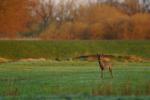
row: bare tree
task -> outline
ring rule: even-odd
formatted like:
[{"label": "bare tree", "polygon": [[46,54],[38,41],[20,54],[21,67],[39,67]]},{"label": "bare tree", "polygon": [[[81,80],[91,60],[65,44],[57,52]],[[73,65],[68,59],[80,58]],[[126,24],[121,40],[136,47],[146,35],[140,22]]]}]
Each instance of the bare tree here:
[{"label": "bare tree", "polygon": [[42,29],[44,29],[52,22],[54,10],[54,2],[52,0],[48,0],[44,2],[43,0],[38,0],[35,5],[32,5],[32,10],[34,18],[35,17],[39,19],[37,20],[40,20],[41,25]]},{"label": "bare tree", "polygon": [[57,22],[61,23],[65,21],[73,21],[76,14],[77,8],[77,4],[76,6],[77,2],[76,4],[77,1],[73,0],[66,0],[68,1],[61,0],[58,4],[56,10],[54,11],[56,11],[55,15]]},{"label": "bare tree", "polygon": [[124,2],[125,6],[124,7],[126,12],[131,15],[136,13],[140,11],[140,7],[139,2],[138,0],[125,0],[125,4]]}]

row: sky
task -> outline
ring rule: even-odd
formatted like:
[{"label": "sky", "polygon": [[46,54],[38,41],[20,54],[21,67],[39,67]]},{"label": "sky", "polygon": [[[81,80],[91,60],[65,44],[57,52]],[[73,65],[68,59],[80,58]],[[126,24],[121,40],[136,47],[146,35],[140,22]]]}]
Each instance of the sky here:
[{"label": "sky", "polygon": [[[85,3],[86,4],[89,0],[74,0],[82,4],[83,3]],[[62,0],[52,0],[57,3]],[[90,0],[90,1],[94,2],[98,0]],[[125,0],[116,0],[121,2]],[[42,0],[45,1],[49,1],[47,0]],[[106,1],[104,0],[99,0],[102,1]],[[64,0],[62,1],[66,1],[68,0]]]},{"label": "sky", "polygon": [[[80,3],[87,3],[89,1],[87,0],[74,0]],[[54,0],[56,3],[62,0]],[[90,0],[94,2],[95,1],[97,0]],[[42,0],[45,1],[49,1],[47,0]],[[66,1],[68,0],[64,0],[62,1]]]},{"label": "sky", "polygon": [[[85,2],[85,4],[90,0],[74,0],[82,4],[84,4]],[[60,1],[68,1],[66,0],[52,0],[57,3]],[[117,0],[115,1],[123,2],[125,0]],[[139,0],[139,3],[143,4],[142,3],[143,0]],[[150,3],[150,0],[147,0],[145,1]],[[89,1],[93,1],[93,2],[98,0],[91,0]],[[41,0],[44,1],[49,1],[47,0]],[[99,0],[102,1],[107,1],[105,0]]]}]

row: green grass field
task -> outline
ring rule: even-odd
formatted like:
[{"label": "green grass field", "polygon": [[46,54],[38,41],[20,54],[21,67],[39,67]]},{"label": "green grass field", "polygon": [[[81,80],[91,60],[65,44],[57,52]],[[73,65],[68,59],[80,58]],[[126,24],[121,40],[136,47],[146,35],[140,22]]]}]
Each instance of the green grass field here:
[{"label": "green grass field", "polygon": [[150,100],[150,62],[136,63],[131,63],[113,62],[113,71],[114,77],[112,80],[107,70],[104,74],[104,79],[100,79],[100,74],[98,64],[97,62],[81,62],[77,61],[69,62],[61,61],[63,62],[49,61],[44,62],[20,62],[6,63],[0,64],[0,99],[17,99],[32,100],[30,99],[39,100],[59,99],[66,100],[79,100],[77,99],[84,100],[90,99],[93,100],[100,100],[98,99],[107,100],[133,100],[137,99],[140,100]]},{"label": "green grass field", "polygon": [[106,40],[98,41],[85,41],[81,40],[71,41],[13,41],[9,40],[3,41],[1,39],[0,44],[0,57],[1,57],[9,59],[13,59],[32,58],[39,58],[58,59],[63,60],[72,58],[78,56],[89,54],[97,54],[97,53],[122,55],[134,55],[143,57],[150,58],[150,41],[121,41],[117,40],[105,41]]},{"label": "green grass field", "polygon": [[[88,55],[100,53],[106,54],[119,55],[134,55],[150,59],[150,41],[116,41],[118,40],[110,41],[62,41],[16,41],[0,40],[0,58],[12,59],[8,62],[0,63],[0,100],[2,99],[11,100],[9,99],[18,100],[33,100],[47,100],[51,99],[74,100],[85,100],[89,99],[94,100],[100,100],[98,99],[107,100],[133,100],[137,99],[140,100],[150,100],[150,77],[149,79],[150,71],[150,64],[149,60],[143,60],[143,62],[130,62],[126,61],[124,62],[117,59],[113,61],[113,72],[114,76],[113,80],[107,70],[104,75],[104,79],[101,79],[98,64],[97,62],[77,61],[72,61],[71,58],[83,55]],[[45,58],[49,60],[43,61],[35,61],[23,62],[19,59],[23,59],[26,58]]]}]

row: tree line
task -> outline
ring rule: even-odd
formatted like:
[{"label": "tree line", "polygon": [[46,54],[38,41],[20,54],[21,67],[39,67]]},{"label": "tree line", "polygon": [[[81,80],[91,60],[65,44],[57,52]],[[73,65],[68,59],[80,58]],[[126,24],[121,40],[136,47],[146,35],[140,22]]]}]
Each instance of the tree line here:
[{"label": "tree line", "polygon": [[86,39],[98,39],[96,40],[103,39],[150,39],[150,14],[147,9],[143,7],[135,0],[127,0],[123,3],[119,3],[115,1],[109,0],[106,2],[93,2],[89,0],[87,4],[80,4],[75,0],[60,0],[60,2],[56,3],[55,0],[48,0],[44,2],[41,0],[1,0],[0,3],[0,38],[7,38],[11,39],[16,38],[35,38],[51,40],[63,39],[63,40]]}]

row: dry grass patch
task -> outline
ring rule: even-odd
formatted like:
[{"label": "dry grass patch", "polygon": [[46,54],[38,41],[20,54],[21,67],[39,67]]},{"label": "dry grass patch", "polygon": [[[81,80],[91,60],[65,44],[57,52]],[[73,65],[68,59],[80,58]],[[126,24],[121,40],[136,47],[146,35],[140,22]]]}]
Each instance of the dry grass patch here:
[{"label": "dry grass patch", "polygon": [[11,60],[4,58],[0,57],[0,63],[10,62],[9,61]]},{"label": "dry grass patch", "polygon": [[38,59],[34,58],[27,58],[25,59],[21,59],[18,61],[25,62],[39,62],[37,61],[41,62],[42,61],[43,62],[48,60],[44,58],[36,58]]}]

